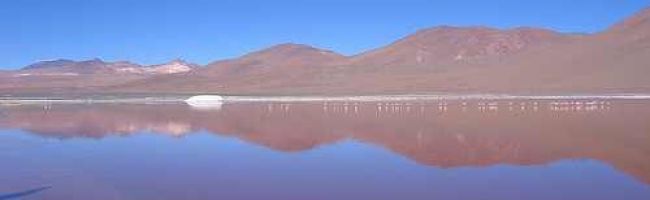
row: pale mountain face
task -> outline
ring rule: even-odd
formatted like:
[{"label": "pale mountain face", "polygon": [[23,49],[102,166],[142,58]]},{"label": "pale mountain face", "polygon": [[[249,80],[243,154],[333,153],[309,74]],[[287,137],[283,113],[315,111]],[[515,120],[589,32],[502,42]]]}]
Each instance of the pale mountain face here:
[{"label": "pale mountain face", "polygon": [[157,65],[148,66],[142,67],[136,67],[122,68],[118,69],[118,72],[123,73],[139,74],[146,75],[166,75],[171,74],[186,73],[191,71],[197,67],[196,65],[188,63],[184,61],[180,60],[175,60],[168,63]]},{"label": "pale mountain face", "polygon": [[184,61],[180,60],[175,60],[173,61],[165,64],[157,65],[146,67],[143,68],[144,73],[155,74],[171,74],[186,73],[192,71],[195,67],[196,69],[196,65],[188,63]]}]

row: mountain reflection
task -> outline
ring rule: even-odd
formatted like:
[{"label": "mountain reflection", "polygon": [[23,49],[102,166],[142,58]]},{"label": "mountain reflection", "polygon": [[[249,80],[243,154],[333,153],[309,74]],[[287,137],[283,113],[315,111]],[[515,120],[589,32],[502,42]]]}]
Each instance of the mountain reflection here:
[{"label": "mountain reflection", "polygon": [[614,102],[593,101],[573,102],[523,102],[412,102],[283,104],[279,103],[261,104],[227,104],[216,110],[194,109],[186,105],[66,105],[1,107],[0,128],[18,128],[44,137],[65,138],[99,138],[116,135],[128,135],[151,132],[179,137],[205,130],[214,134],[235,137],[279,151],[289,152],[310,150],[318,146],[349,139],[378,145],[425,165],[440,167],[485,166],[498,164],[529,165],[543,164],[563,159],[596,159],[610,164],[618,169],[634,176],[646,183],[650,183],[650,124],[646,123],[650,116],[650,103],[630,101]]}]

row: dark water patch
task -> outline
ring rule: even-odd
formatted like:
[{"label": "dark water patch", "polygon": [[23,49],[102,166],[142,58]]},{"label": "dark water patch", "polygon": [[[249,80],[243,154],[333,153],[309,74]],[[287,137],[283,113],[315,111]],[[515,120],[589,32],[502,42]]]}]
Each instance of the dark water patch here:
[{"label": "dark water patch", "polygon": [[36,194],[52,188],[51,186],[47,186],[45,187],[41,187],[24,191],[20,192],[11,193],[7,194],[0,194],[0,200],[9,200],[16,199],[27,196],[34,195]]}]

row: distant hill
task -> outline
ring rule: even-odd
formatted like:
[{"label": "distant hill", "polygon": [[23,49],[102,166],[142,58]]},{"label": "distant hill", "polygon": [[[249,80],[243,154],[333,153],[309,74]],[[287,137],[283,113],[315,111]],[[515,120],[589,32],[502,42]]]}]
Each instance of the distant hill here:
[{"label": "distant hill", "polygon": [[103,90],[101,88],[149,78],[159,75],[186,73],[195,69],[199,66],[181,60],[177,60],[164,64],[149,66],[143,66],[126,61],[112,62],[107,62],[97,59],[82,61],[76,61],[61,59],[50,61],[42,61],[25,67],[19,70],[13,71],[0,72],[0,91],[5,91],[9,93],[55,92],[58,93],[65,93],[88,92]]}]

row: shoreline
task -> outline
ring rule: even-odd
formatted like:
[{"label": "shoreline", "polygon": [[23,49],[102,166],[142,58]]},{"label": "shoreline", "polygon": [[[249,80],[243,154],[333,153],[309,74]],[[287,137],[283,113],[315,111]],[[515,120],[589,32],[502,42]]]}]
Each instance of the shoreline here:
[{"label": "shoreline", "polygon": [[389,95],[355,96],[223,96],[224,102],[306,102],[329,101],[348,101],[367,102],[390,101],[421,101],[444,100],[650,100],[650,94],[636,94],[614,95],[518,95],[496,94],[464,94],[460,95],[447,94],[443,95]]},{"label": "shoreline", "polygon": [[[362,95],[354,96],[350,95],[344,96],[230,96],[208,95],[206,96],[217,96],[223,98],[219,102],[227,103],[266,102],[336,102],[344,102],[348,101],[357,102],[407,101],[425,101],[448,100],[553,100],[650,100],[650,94],[619,94],[597,95],[519,95],[497,94],[443,94],[441,95]],[[188,96],[166,97],[159,96],[141,97],[126,97],[124,98],[112,96],[97,96],[85,98],[72,98],[68,99],[62,98],[34,97],[18,97],[14,98],[8,97],[0,98],[0,104],[4,105],[19,104],[94,104],[127,103],[161,104],[170,103],[183,103],[189,98],[194,96],[186,95]]]}]

